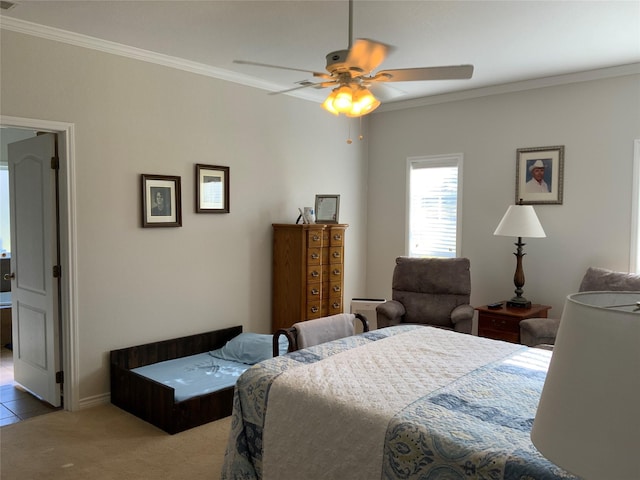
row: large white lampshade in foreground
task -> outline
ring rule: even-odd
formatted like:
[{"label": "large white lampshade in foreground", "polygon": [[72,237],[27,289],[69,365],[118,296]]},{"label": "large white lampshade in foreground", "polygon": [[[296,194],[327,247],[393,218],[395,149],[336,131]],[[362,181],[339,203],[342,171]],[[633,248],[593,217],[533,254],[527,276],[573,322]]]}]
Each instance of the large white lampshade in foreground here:
[{"label": "large white lampshade in foreground", "polygon": [[625,480],[640,479],[640,308],[640,292],[586,292],[570,295],[566,301],[549,368],[531,434],[534,445],[548,459],[566,470],[587,480]]}]

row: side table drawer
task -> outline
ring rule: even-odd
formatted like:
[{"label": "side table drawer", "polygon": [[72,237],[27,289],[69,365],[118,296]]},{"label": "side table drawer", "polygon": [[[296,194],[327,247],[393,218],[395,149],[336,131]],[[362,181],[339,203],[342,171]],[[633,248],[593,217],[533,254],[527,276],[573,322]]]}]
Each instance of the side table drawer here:
[{"label": "side table drawer", "polygon": [[493,317],[481,315],[479,319],[478,330],[478,335],[485,337],[517,343],[519,342],[519,321],[516,319],[512,319],[501,317]]}]

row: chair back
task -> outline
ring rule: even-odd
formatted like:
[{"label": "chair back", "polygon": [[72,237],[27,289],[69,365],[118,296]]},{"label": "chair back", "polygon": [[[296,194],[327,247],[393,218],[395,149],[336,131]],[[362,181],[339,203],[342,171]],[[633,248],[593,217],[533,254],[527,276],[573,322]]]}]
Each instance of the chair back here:
[{"label": "chair back", "polygon": [[593,267],[589,267],[586,272],[579,288],[579,292],[592,291],[640,291],[640,275],[631,273],[619,272],[601,268]]},{"label": "chair back", "polygon": [[363,328],[363,332],[369,332],[369,327],[368,320],[361,313],[351,314],[342,313],[340,314],[299,322],[288,328],[277,330],[273,336],[273,357],[278,356],[279,352],[279,337],[282,335],[286,336],[289,342],[288,352],[294,351],[341,338],[347,337],[355,334],[355,329],[354,322],[356,318],[362,322]]}]

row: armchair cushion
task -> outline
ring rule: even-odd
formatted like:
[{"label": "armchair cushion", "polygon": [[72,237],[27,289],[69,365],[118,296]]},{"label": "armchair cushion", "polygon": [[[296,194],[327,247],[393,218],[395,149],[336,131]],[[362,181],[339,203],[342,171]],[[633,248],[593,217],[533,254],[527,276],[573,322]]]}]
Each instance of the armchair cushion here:
[{"label": "armchair cushion", "polygon": [[551,318],[531,318],[520,321],[520,339],[522,344],[533,347],[543,344],[554,344],[560,321],[559,319]]}]

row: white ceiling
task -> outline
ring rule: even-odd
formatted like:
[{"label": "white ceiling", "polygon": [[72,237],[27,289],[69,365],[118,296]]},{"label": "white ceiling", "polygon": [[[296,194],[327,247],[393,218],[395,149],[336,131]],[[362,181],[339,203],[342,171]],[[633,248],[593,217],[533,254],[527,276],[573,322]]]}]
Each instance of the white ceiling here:
[{"label": "white ceiling", "polygon": [[[354,4],[353,37],[373,39],[393,46],[394,50],[377,70],[463,64],[476,66],[471,80],[407,82],[394,83],[398,101],[574,73],[640,62],[640,0],[610,1],[500,1],[356,0]],[[298,81],[313,80],[312,74],[232,63],[235,58],[314,71],[324,71],[326,55],[332,51],[346,49],[349,41],[348,0],[246,1],[154,1],[94,0],[55,1],[15,0],[12,9],[1,11],[3,28],[36,31],[42,25],[193,62],[213,76],[275,91],[293,88]],[[307,88],[294,93],[321,102],[329,91]]]}]

